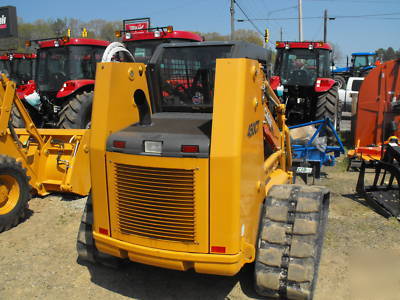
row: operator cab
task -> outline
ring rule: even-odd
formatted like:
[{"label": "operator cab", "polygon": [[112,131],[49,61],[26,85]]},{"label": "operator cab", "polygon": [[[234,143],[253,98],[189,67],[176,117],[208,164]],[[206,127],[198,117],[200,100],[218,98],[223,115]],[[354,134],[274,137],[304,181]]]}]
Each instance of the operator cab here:
[{"label": "operator cab", "polygon": [[274,73],[276,76],[280,76],[281,84],[285,86],[314,86],[317,78],[324,78],[331,77],[330,65],[331,59],[331,52],[332,50],[327,44],[315,42],[306,43],[286,42],[277,42],[277,55]]},{"label": "operator cab", "polygon": [[[259,46],[243,42],[235,41],[231,42],[203,42],[162,44],[157,48],[148,65],[147,70],[152,116],[149,115],[150,108],[142,108],[143,103],[147,106],[147,101],[138,95],[133,96],[139,109],[141,121],[111,135],[107,141],[108,151],[145,155],[157,155],[177,157],[187,156],[198,157],[208,157],[210,144],[216,67],[216,60],[226,58],[248,58],[256,60],[266,66],[267,50]],[[146,141],[157,141],[157,147],[162,147],[162,151],[148,152],[143,147]],[[195,153],[186,153],[181,148],[182,143],[186,145],[196,145]],[[116,141],[126,141],[126,146],[122,149],[114,146]]]},{"label": "operator cab", "polygon": [[37,85],[40,91],[54,93],[58,92],[63,86],[66,81],[88,79],[95,80],[96,63],[100,62],[105,49],[109,42],[84,38],[79,38],[67,39],[63,38],[62,40],[56,40],[42,41],[38,42],[40,47],[37,53],[38,59],[36,73],[36,77]]}]

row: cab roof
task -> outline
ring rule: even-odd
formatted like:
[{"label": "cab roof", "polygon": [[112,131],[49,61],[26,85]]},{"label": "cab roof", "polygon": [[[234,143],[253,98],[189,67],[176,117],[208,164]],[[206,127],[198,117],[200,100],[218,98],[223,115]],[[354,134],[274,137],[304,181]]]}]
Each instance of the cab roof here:
[{"label": "cab roof", "polygon": [[309,48],[311,44],[313,48],[317,49],[321,49],[332,50],[331,44],[320,41],[305,41],[301,42],[297,41],[277,41],[276,44],[276,49],[283,49],[287,47],[289,47],[289,49],[295,48],[304,49],[309,49]]},{"label": "cab roof", "polygon": [[377,53],[375,52],[355,52],[357,53],[352,53],[352,56],[360,56],[373,55],[377,55]]},{"label": "cab roof", "polygon": [[261,61],[267,61],[268,55],[268,50],[258,45],[241,41],[211,41],[209,42],[196,42],[174,43],[162,44],[158,46],[151,59],[149,64],[155,64],[162,53],[166,48],[179,48],[200,47],[223,46],[232,46],[232,50],[228,58],[248,58]]},{"label": "cab roof", "polygon": [[66,39],[61,37],[57,38],[46,40],[37,41],[38,44],[40,48],[52,48],[56,47],[56,42],[58,42],[59,46],[78,45],[87,45],[100,46],[107,47],[110,43],[109,41],[87,38],[70,38]]},{"label": "cab roof", "polygon": [[[201,42],[203,39],[201,36],[195,33],[187,31],[174,31],[170,32],[159,30],[159,36],[157,36],[156,31],[140,31],[136,32],[132,31],[127,31],[123,36],[123,42],[136,41],[147,40],[151,40],[174,39],[180,39],[184,40]],[[127,38],[127,33],[130,34],[130,38]]]}]

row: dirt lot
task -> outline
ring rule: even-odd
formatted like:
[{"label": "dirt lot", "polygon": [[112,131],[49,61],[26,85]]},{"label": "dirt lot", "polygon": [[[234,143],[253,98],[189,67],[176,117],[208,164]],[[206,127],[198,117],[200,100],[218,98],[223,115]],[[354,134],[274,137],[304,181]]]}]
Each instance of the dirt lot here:
[{"label": "dirt lot", "polygon": [[[77,262],[77,255],[75,249],[75,239],[85,199],[71,200],[58,196],[50,197],[33,199],[30,203],[31,216],[22,224],[0,235],[0,299],[125,299],[129,298],[142,299],[258,299],[252,290],[252,272],[251,267],[244,268],[241,273],[232,278],[201,275],[190,272],[185,273],[151,267],[132,263],[119,271]],[[330,168],[328,178],[321,180],[321,185],[327,185],[331,190],[331,208],[315,299],[399,299],[400,291],[400,224],[395,220],[386,220],[365,206],[363,201],[355,197],[354,193],[356,174],[344,172],[343,163],[334,168]]]}]

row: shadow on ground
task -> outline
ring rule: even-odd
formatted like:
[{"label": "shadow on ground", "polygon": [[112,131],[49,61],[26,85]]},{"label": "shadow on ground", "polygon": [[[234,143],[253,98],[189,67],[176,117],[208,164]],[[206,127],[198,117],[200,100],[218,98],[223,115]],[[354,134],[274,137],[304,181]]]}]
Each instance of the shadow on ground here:
[{"label": "shadow on ground", "polygon": [[183,272],[179,271],[165,269],[129,262],[123,268],[117,269],[113,269],[84,262],[78,259],[79,264],[87,267],[91,275],[91,281],[101,287],[124,296],[137,299],[230,299],[230,294],[238,282],[242,291],[247,297],[255,299],[263,299],[258,297],[253,288],[253,265],[246,266],[235,276],[231,277],[211,275],[198,274],[192,271]]}]

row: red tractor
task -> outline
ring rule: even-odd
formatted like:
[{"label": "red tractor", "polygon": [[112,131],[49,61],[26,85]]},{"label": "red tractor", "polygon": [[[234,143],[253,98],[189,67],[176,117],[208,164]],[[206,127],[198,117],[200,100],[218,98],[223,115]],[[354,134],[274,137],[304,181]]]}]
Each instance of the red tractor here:
[{"label": "red tractor", "polygon": [[[34,87],[31,86],[21,97],[31,116],[38,127],[63,128],[86,128],[90,125],[95,77],[96,67],[96,63],[101,61],[104,52],[106,48],[110,43],[106,41],[87,38],[76,38],[62,37],[35,41],[39,47],[37,51],[37,62]],[[13,115],[12,122],[15,127],[19,127],[23,126],[22,120],[17,112],[13,109]],[[32,93],[36,89],[36,93]]]},{"label": "red tractor", "polygon": [[140,19],[135,19],[123,20],[123,30],[117,32],[116,34],[118,37],[122,36],[122,40],[127,49],[131,52],[136,61],[146,63],[149,61],[157,46],[163,43],[178,42],[199,42],[204,41],[202,37],[195,33],[184,31],[175,31],[172,26],[160,27],[150,27],[150,18],[142,18]]},{"label": "red tractor", "polygon": [[328,118],[330,118],[336,129],[339,129],[341,114],[341,106],[338,97],[338,88],[336,83],[331,74],[332,56],[332,48],[328,43],[320,42],[282,42],[280,41],[276,43],[277,55],[274,70],[274,75],[271,79],[271,86],[286,105],[286,109],[288,124],[293,125]]}]

